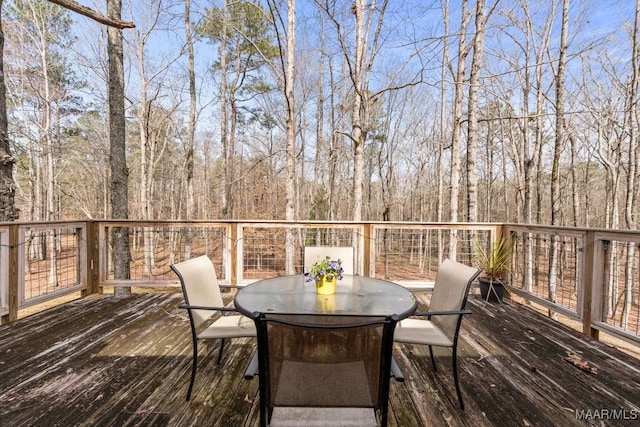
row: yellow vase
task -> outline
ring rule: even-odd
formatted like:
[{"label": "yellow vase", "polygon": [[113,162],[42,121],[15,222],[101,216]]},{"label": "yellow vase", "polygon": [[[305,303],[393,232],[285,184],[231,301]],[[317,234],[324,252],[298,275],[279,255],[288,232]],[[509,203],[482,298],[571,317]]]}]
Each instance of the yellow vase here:
[{"label": "yellow vase", "polygon": [[326,295],[335,294],[335,289],[337,278],[335,275],[325,275],[316,280],[316,290],[317,294]]}]

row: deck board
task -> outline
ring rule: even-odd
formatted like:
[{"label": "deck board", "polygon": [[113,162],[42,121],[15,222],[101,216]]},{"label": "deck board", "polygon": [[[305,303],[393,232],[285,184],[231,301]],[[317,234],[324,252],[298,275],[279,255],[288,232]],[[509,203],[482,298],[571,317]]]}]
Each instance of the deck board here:
[{"label": "deck board", "polygon": [[[253,340],[246,338],[229,341],[221,365],[215,365],[219,345],[211,343],[200,346],[200,363],[191,401],[185,401],[191,366],[191,340],[186,311],[177,308],[182,299],[178,293],[146,293],[127,296],[95,295],[65,304],[0,327],[0,426],[229,426],[254,427],[258,425],[258,380],[243,381],[243,373],[256,348]],[[437,350],[437,370],[433,372],[426,348],[409,344],[396,345],[395,355],[406,378],[404,383],[391,382],[389,425],[402,427],[423,426],[550,426],[618,425],[620,420],[576,420],[576,410],[626,410],[626,416],[640,415],[640,360],[585,336],[530,309],[512,302],[500,305],[486,303],[472,295],[469,305],[474,314],[465,318],[459,352],[461,382],[466,408],[463,412],[458,407],[450,366],[450,354],[445,350]],[[575,353],[598,370],[597,374],[584,371],[566,361],[567,352]]]}]

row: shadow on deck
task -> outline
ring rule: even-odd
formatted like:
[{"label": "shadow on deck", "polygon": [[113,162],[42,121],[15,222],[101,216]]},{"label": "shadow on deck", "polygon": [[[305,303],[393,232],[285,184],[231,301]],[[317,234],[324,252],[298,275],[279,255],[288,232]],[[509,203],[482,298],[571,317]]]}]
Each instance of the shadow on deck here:
[{"label": "shadow on deck", "polygon": [[[250,339],[232,340],[227,347],[222,365],[216,366],[217,345],[201,345],[201,360],[191,402],[185,402],[191,362],[191,341],[186,311],[176,308],[182,300],[181,294],[156,293],[125,296],[95,295],[69,303],[0,327],[0,424],[10,426],[258,426],[258,380],[245,381],[242,375],[256,347]],[[427,349],[409,345],[396,345],[395,354],[406,378],[404,384],[391,381],[390,426],[535,426],[640,425],[640,360],[583,335],[512,301],[502,305],[487,304],[472,295],[469,306],[474,314],[464,319],[460,355],[461,384],[466,406],[463,412],[458,406],[447,352],[438,353],[438,371],[432,371]],[[569,355],[587,364],[582,368],[566,360]],[[590,419],[579,421],[577,413]]]}]

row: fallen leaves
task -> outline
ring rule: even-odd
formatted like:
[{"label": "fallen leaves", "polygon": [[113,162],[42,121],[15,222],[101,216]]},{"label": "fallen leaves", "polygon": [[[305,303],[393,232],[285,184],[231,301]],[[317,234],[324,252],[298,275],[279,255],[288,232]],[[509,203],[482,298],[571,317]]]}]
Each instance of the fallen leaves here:
[{"label": "fallen leaves", "polygon": [[598,374],[598,368],[589,365],[589,363],[583,359],[578,355],[567,350],[567,356],[562,359],[573,365],[586,372],[596,375]]}]

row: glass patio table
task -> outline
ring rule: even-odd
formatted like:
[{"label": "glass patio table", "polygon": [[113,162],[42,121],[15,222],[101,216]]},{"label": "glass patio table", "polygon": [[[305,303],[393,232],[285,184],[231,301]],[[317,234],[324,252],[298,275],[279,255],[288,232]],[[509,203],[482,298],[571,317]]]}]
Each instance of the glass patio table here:
[{"label": "glass patio table", "polygon": [[306,276],[300,275],[283,276],[261,280],[248,285],[239,290],[235,297],[235,306],[238,311],[250,317],[257,313],[269,313],[301,315],[389,316],[396,315],[401,320],[413,314],[417,307],[417,300],[410,290],[389,281],[363,276],[344,275],[342,280],[337,280],[335,293],[328,295],[317,295],[314,281],[306,282]]}]

